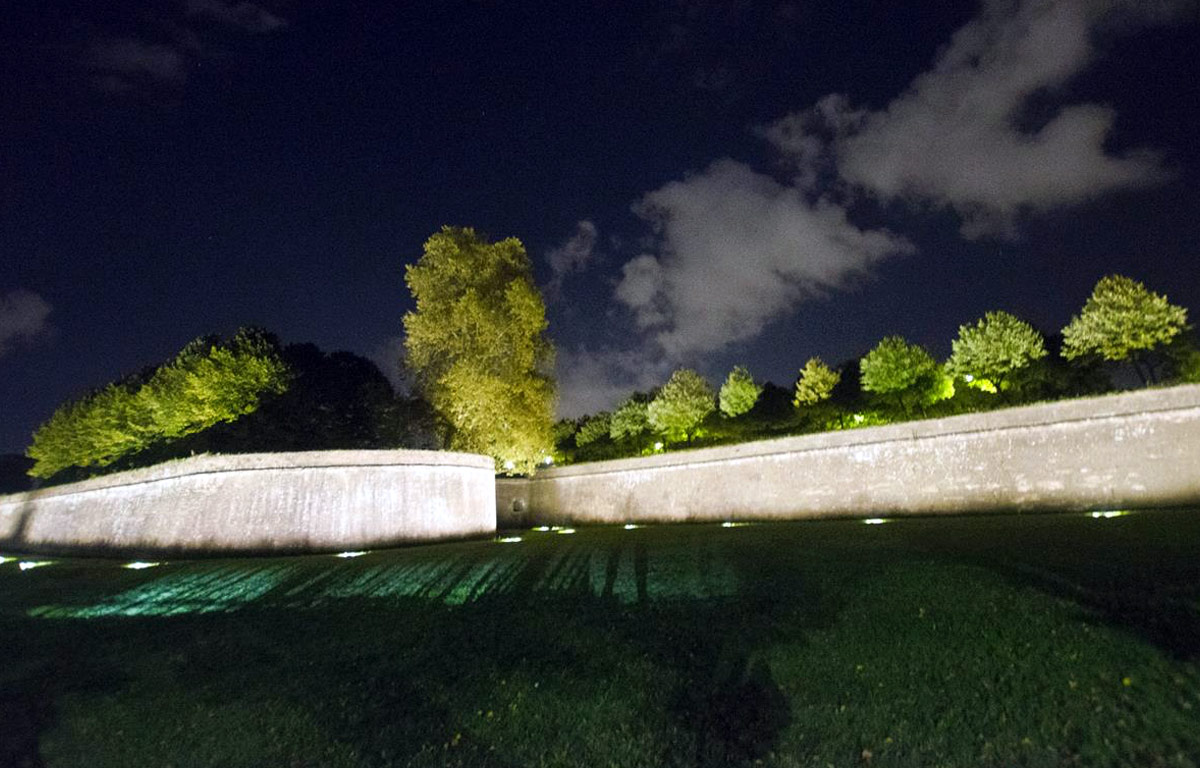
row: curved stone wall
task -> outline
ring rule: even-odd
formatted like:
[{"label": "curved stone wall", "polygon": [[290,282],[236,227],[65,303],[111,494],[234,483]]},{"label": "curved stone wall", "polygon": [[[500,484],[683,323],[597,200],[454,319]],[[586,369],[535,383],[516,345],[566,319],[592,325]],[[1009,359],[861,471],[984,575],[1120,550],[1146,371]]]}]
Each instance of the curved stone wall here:
[{"label": "curved stone wall", "polygon": [[549,469],[528,480],[500,480],[496,486],[500,526],[603,523],[795,519],[831,517],[1200,505],[1200,386],[1191,385],[1051,403],[976,414]]},{"label": "curved stone wall", "polygon": [[460,453],[422,451],[325,451],[296,453],[200,456],[56,487],[0,497],[0,546],[26,551],[140,554],[345,550],[489,534],[495,531],[494,465],[490,458]]}]

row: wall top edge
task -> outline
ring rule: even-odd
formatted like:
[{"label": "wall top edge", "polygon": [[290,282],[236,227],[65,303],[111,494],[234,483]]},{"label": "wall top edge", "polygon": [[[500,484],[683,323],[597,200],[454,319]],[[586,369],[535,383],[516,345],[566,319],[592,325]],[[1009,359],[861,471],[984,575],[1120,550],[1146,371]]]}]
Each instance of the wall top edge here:
[{"label": "wall top edge", "polygon": [[0,496],[0,504],[19,503],[88,491],[167,480],[191,475],[246,471],[318,469],[336,467],[406,466],[421,467],[455,467],[485,470],[490,474],[494,471],[494,461],[490,457],[460,452],[413,450],[330,450],[298,452],[233,454],[205,454],[170,461],[148,467],[124,471],[67,484]]},{"label": "wall top edge", "polygon": [[513,479],[518,482],[542,480],[694,464],[777,454],[843,447],[893,441],[1051,425],[1080,421],[1104,419],[1143,413],[1200,409],[1200,385],[1189,384],[1176,386],[1014,407],[993,411],[906,422],[890,425],[798,435],[737,444],[581,464],[540,470],[531,478]]}]

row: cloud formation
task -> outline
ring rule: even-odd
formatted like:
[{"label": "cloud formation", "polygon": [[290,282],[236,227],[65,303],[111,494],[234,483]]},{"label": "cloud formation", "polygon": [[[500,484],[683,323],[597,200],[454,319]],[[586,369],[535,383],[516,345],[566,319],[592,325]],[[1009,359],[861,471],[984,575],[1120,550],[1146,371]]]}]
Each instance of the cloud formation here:
[{"label": "cloud formation", "polygon": [[546,259],[552,271],[552,277],[547,287],[551,297],[557,297],[567,276],[573,273],[585,270],[595,260],[598,229],[591,220],[580,220],[576,225],[574,233],[564,242],[547,253]]},{"label": "cloud formation", "polygon": [[175,46],[157,43],[151,43],[131,37],[99,39],[90,45],[88,53],[88,64],[98,75],[98,83],[103,89],[117,91],[132,88],[138,81],[166,85],[180,85],[186,78],[186,59],[184,53]]},{"label": "cloud formation", "polygon": [[556,378],[559,390],[558,415],[565,418],[572,418],[609,409],[635,391],[648,391],[665,383],[672,370],[671,362],[645,348],[622,350],[611,348],[591,349],[586,346],[573,349],[559,350],[556,356]]},{"label": "cloud formation", "polygon": [[654,231],[653,244],[624,264],[614,295],[644,335],[631,349],[572,350],[559,356],[564,415],[607,407],[632,390],[661,384],[674,365],[702,366],[707,355],[760,334],[764,327],[812,297],[842,289],[886,259],[916,251],[908,239],[884,229],[864,229],[850,220],[851,209],[867,198],[951,209],[961,217],[964,237],[1015,237],[1020,217],[1076,204],[1107,193],[1152,185],[1169,176],[1157,154],[1147,149],[1114,151],[1109,144],[1116,113],[1108,105],[1069,102],[1065,88],[1095,60],[1100,36],[1126,33],[1176,19],[1195,0],[985,0],[980,15],[957,31],[930,67],[881,110],[856,107],[846,95],[833,94],[758,131],[788,162],[791,178],[781,181],[734,160],[718,160],[704,171],[645,194],[632,208]]},{"label": "cloud formation", "polygon": [[883,230],[865,230],[851,223],[844,208],[822,197],[812,201],[800,189],[783,185],[735,160],[719,160],[701,173],[648,193],[635,206],[635,212],[654,227],[659,239],[656,253],[642,254],[625,264],[616,292],[617,299],[632,310],[639,328],[652,332],[654,340],[671,360],[684,361],[757,335],[767,323],[789,312],[799,301],[845,287],[854,277],[864,275],[881,259],[914,250],[909,241]]},{"label": "cloud formation", "polygon": [[0,358],[14,349],[16,344],[33,342],[49,333],[50,327],[47,320],[52,310],[51,305],[37,293],[23,289],[18,289],[0,296]]},{"label": "cloud formation", "polygon": [[[176,11],[175,18],[156,19],[153,35],[135,34],[98,37],[87,46],[84,62],[92,77],[93,82],[100,90],[113,93],[147,91],[178,90],[186,83],[190,68],[202,60],[214,58],[211,48],[201,37],[193,23],[180,18]],[[187,18],[204,18],[228,28],[255,34],[269,33],[287,25],[286,20],[253,3],[218,0],[184,0],[180,7]]]},{"label": "cloud formation", "polygon": [[224,2],[224,0],[186,0],[186,10],[191,15],[206,17],[225,25],[242,29],[249,32],[260,33],[273,31],[288,24],[284,19],[253,3],[247,2]]},{"label": "cloud formation", "polygon": [[1116,116],[1110,107],[1089,103],[1061,105],[1034,121],[1033,99],[1049,100],[1095,59],[1095,34],[1119,18],[1126,27],[1165,20],[1175,3],[1135,3],[1112,0],[988,0],[981,16],[958,30],[929,70],[915,78],[904,93],[880,111],[857,110],[842,95],[827,96],[810,109],[784,118],[763,131],[769,142],[794,161],[802,185],[820,184],[833,166],[840,181],[888,200],[899,199],[953,208],[961,217],[964,237],[1015,236],[1017,217],[1024,212],[1037,213],[1075,204],[1113,191],[1151,185],[1167,177],[1157,154],[1142,148],[1115,154],[1106,148]]}]

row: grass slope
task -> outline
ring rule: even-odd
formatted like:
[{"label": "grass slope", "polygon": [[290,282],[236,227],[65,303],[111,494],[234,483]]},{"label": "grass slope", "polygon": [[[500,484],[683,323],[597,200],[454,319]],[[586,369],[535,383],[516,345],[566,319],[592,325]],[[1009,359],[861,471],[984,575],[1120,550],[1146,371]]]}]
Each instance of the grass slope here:
[{"label": "grass slope", "polygon": [[99,766],[442,766],[685,766],[708,765],[834,766],[1194,766],[1200,760],[1200,513],[1176,510],[1097,520],[1083,515],[900,520],[876,527],[843,521],[724,527],[711,525],[521,533],[520,543],[476,542],[377,552],[353,559],[314,557],[179,562],[134,572],[105,561],[69,560],[22,572],[13,560],[0,566],[0,765]]}]

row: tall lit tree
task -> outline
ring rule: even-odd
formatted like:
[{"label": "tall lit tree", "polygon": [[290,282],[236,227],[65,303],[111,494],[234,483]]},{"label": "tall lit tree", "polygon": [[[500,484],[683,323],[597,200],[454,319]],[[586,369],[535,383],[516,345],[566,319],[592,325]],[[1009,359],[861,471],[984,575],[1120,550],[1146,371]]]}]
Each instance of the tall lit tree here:
[{"label": "tall lit tree", "polygon": [[756,384],[752,376],[745,366],[735,366],[728,375],[719,392],[719,408],[724,415],[732,418],[747,412],[753,408],[762,391],[762,386]]},{"label": "tall lit tree", "polygon": [[1166,297],[1149,291],[1142,283],[1121,275],[1110,275],[1100,279],[1086,302],[1080,315],[1074,317],[1063,330],[1063,356],[1069,360],[1092,355],[1111,361],[1129,361],[1144,383],[1156,381],[1155,363],[1149,356],[1152,351],[1169,342],[1186,328],[1187,309],[1169,303]]},{"label": "tall lit tree", "polygon": [[650,427],[672,439],[691,439],[700,423],[715,410],[715,394],[706,380],[692,369],[680,369],[675,371],[647,408]]},{"label": "tall lit tree", "polygon": [[957,338],[952,341],[952,353],[946,364],[946,372],[953,377],[962,377],[970,383],[986,380],[999,392],[1008,388],[1012,375],[1047,355],[1043,336],[1027,323],[1006,312],[989,312],[975,323],[960,326]]},{"label": "tall lit tree", "polygon": [[492,455],[501,471],[529,473],[550,452],[553,442],[552,424],[555,393],[551,375],[554,351],[546,333],[545,304],[533,280],[531,263],[521,242],[513,237],[492,244],[469,228],[445,227],[426,241],[422,259],[406,268],[406,282],[416,301],[416,309],[405,315],[407,365],[428,400],[450,425],[450,448]]},{"label": "tall lit tree", "polygon": [[865,356],[860,361],[861,385],[864,390],[891,399],[906,414],[910,414],[914,407],[922,406],[937,397],[943,378],[938,366],[929,352],[919,345],[909,343],[899,335],[885,338]]},{"label": "tall lit tree", "polygon": [[797,381],[793,403],[796,407],[816,405],[830,398],[834,389],[841,380],[841,374],[833,370],[819,358],[814,357],[809,359],[799,373]]}]

